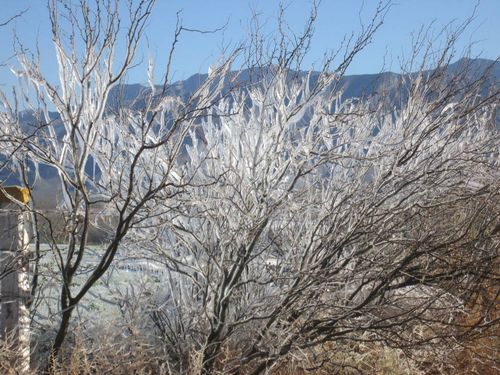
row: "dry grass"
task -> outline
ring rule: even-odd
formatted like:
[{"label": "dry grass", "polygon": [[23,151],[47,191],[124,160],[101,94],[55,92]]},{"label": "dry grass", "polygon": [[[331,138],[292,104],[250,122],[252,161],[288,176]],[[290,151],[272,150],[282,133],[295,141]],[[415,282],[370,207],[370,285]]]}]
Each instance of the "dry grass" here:
[{"label": "dry grass", "polygon": [[0,374],[5,375],[12,375],[20,373],[20,364],[18,360],[18,356],[15,350],[14,351],[14,346],[11,340],[0,340]]},{"label": "dry grass", "polygon": [[301,375],[325,375],[336,374],[349,375],[362,374],[385,375],[416,375],[423,374],[417,367],[415,362],[409,359],[399,350],[389,348],[376,344],[361,344],[347,348],[337,347],[332,344],[319,349],[324,353],[318,353],[312,358],[305,358],[288,361],[281,364],[276,370],[272,372],[275,375],[284,375],[288,374]]},{"label": "dry grass", "polygon": [[[483,338],[479,341],[468,343],[476,346],[470,345],[443,357],[436,355],[421,361],[408,358],[401,350],[393,349],[375,343],[344,347],[331,344],[315,350],[314,356],[310,353],[297,353],[284,359],[268,370],[265,374],[282,375],[326,375],[333,374],[350,375],[359,374],[382,375],[408,375],[451,374],[464,375],[469,374],[492,375],[500,374],[496,363],[498,338]],[[71,348],[63,352],[53,375],[129,374],[144,375],[149,374],[160,375],[199,374],[201,367],[201,357],[198,352],[192,352],[189,369],[175,370],[164,360],[165,356],[158,348],[137,337],[123,337],[122,342],[117,342],[116,337],[112,339],[104,331],[101,340],[90,340],[79,332],[74,335]],[[0,373],[5,375],[18,374],[18,367],[9,363],[13,351],[3,343],[0,349]],[[225,374],[223,363],[218,363],[222,365],[216,373]],[[251,368],[247,368],[241,375],[251,372]],[[38,369],[32,368],[33,374],[39,373]]]},{"label": "dry grass", "polygon": [[[432,346],[403,351],[385,346],[376,342],[345,342],[329,343],[303,352],[295,351],[266,371],[265,374],[282,375],[324,375],[331,374],[350,375],[359,374],[382,375],[493,375],[500,374],[498,356],[500,345],[498,321],[497,290],[494,285],[489,285],[470,298],[466,311],[458,322],[464,327],[462,332],[457,331],[454,338],[444,342],[437,342]],[[116,321],[105,325],[99,324],[91,330],[80,326],[72,331],[53,375],[128,374],[144,375],[149,374],[188,375],[201,373],[202,360],[200,351],[192,350],[186,361],[186,368],[178,368],[167,361],[168,355],[163,345],[153,337],[146,335],[139,329],[126,329]],[[241,348],[236,347],[240,342],[232,342],[232,347],[223,351],[214,374],[228,374],[227,369],[237,367]],[[19,366],[10,360],[16,357],[11,344],[0,341],[0,374],[10,375],[19,373]],[[471,326],[484,321],[491,323],[487,328],[472,336],[464,335]],[[44,358],[43,352],[48,347],[38,343],[33,357]],[[253,364],[240,371],[239,375],[244,375],[251,372]],[[39,373],[36,363],[32,370],[33,374]]]}]

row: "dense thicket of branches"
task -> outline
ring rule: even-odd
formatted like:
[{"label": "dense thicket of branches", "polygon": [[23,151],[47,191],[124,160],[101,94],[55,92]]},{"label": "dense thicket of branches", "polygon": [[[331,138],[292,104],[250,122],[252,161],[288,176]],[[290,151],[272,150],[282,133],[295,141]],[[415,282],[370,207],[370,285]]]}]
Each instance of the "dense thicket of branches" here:
[{"label": "dense thicket of branches", "polygon": [[[496,114],[499,98],[499,84],[488,79],[488,69],[477,73],[465,62],[452,75],[448,68],[453,52],[454,33],[437,59],[430,47],[418,72],[401,74],[398,89],[369,98],[342,99],[340,79],[354,56],[365,47],[380,24],[385,8],[381,7],[362,33],[338,55],[327,58],[321,72],[303,73],[300,64],[308,50],[316,14],[314,9],[302,35],[292,38],[279,32],[275,50],[264,53],[258,37],[219,65],[187,100],[168,95],[170,58],[162,86],[155,86],[150,69],[150,89],[133,105],[116,102],[112,108],[106,107],[111,89],[129,70],[154,1],[140,1],[130,8],[121,65],[113,65],[122,35],[118,3],[97,0],[92,8],[83,0],[77,9],[51,2],[52,33],[56,48],[60,80],[56,86],[45,79],[37,61],[20,52],[20,77],[25,88],[35,90],[36,100],[24,97],[25,104],[33,111],[34,121],[27,126],[22,122],[17,105],[2,95],[0,145],[5,167],[13,168],[27,187],[35,190],[39,179],[31,179],[27,168],[53,168],[61,194],[55,214],[39,209],[34,199],[27,208],[32,214],[35,249],[33,295],[48,299],[46,287],[39,285],[40,277],[58,286],[57,303],[46,308],[57,317],[48,370],[55,371],[75,310],[112,267],[117,253],[147,260],[162,268],[161,287],[133,308],[130,294],[117,303],[126,318],[135,313],[144,337],[160,336],[164,362],[172,372],[265,374],[289,363],[338,371],[350,365],[339,353],[359,350],[362,344],[401,349],[408,358],[437,351],[444,356],[455,354],[468,338],[490,337],[498,327],[497,317],[500,184],[498,153],[500,146]],[[229,68],[237,54],[246,52],[250,79],[244,80]],[[89,236],[93,227],[106,234],[103,246],[89,250]],[[52,258],[49,276],[37,262]],[[37,317],[37,303],[33,305],[35,322],[49,324]],[[57,118],[48,114],[51,107],[57,110]],[[123,328],[132,338],[133,326]],[[179,25],[175,41],[184,29]],[[86,261],[91,250],[93,262]]]}]

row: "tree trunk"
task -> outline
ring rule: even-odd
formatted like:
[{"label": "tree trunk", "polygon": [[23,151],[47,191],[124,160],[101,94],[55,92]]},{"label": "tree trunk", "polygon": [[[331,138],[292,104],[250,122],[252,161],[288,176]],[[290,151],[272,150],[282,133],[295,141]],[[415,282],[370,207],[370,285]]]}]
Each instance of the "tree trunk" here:
[{"label": "tree trunk", "polygon": [[221,343],[221,339],[220,334],[221,330],[220,328],[211,332],[207,339],[207,342],[204,349],[203,354],[202,369],[201,374],[205,375],[209,375],[213,373],[214,366],[220,350]]},{"label": "tree trunk", "polygon": [[56,367],[57,362],[57,358],[59,354],[63,344],[68,331],[69,324],[75,305],[72,305],[63,311],[62,318],[57,334],[55,338],[49,354],[48,362],[47,367],[45,374],[49,374],[53,373]]}]

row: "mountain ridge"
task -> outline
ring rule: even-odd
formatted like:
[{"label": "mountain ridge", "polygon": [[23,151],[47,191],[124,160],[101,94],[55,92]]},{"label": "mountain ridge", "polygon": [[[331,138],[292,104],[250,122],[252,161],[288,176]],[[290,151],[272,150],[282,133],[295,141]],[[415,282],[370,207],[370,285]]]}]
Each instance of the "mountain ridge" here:
[{"label": "mountain ridge", "polygon": [[[354,97],[361,98],[366,98],[379,91],[386,86],[394,85],[399,79],[405,75],[414,75],[418,72],[406,73],[398,73],[391,71],[384,71],[377,73],[373,73],[345,75],[341,78],[339,84],[343,89],[342,98],[349,99]],[[457,74],[463,69],[468,69],[474,77],[491,68],[491,76],[498,81],[500,81],[500,61],[480,58],[462,58],[446,66],[449,74]],[[108,103],[112,108],[118,103],[125,104],[129,104],[135,101],[138,105],[142,104],[141,98],[141,94],[148,94],[152,91],[149,86],[137,83],[131,84],[119,84],[112,89]],[[184,80],[179,80],[168,85],[165,96],[178,96],[186,100],[208,78],[208,73],[196,73]],[[232,71],[231,74],[239,76],[238,82],[244,83],[248,81],[250,74],[248,68],[240,71]],[[319,76],[320,71],[311,71],[311,78]],[[301,70],[298,74],[303,75],[307,74],[310,72]],[[435,69],[427,69],[423,73],[432,73]],[[119,93],[124,93],[124,95],[118,99]],[[157,85],[156,88],[161,89],[162,86]]]}]

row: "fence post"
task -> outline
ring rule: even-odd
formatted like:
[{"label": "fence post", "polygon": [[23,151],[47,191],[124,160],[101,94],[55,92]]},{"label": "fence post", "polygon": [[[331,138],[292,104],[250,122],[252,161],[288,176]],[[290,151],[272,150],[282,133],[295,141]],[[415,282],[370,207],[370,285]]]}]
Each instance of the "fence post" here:
[{"label": "fence post", "polygon": [[28,203],[29,199],[29,193],[27,189],[18,187],[5,187],[0,190],[0,337],[12,350],[9,359],[11,368],[16,370],[16,373],[28,374],[30,370],[30,339],[29,335],[30,317],[27,303],[30,295],[28,275],[28,259],[29,255],[28,244],[28,238],[25,226],[26,216],[15,202]]}]

